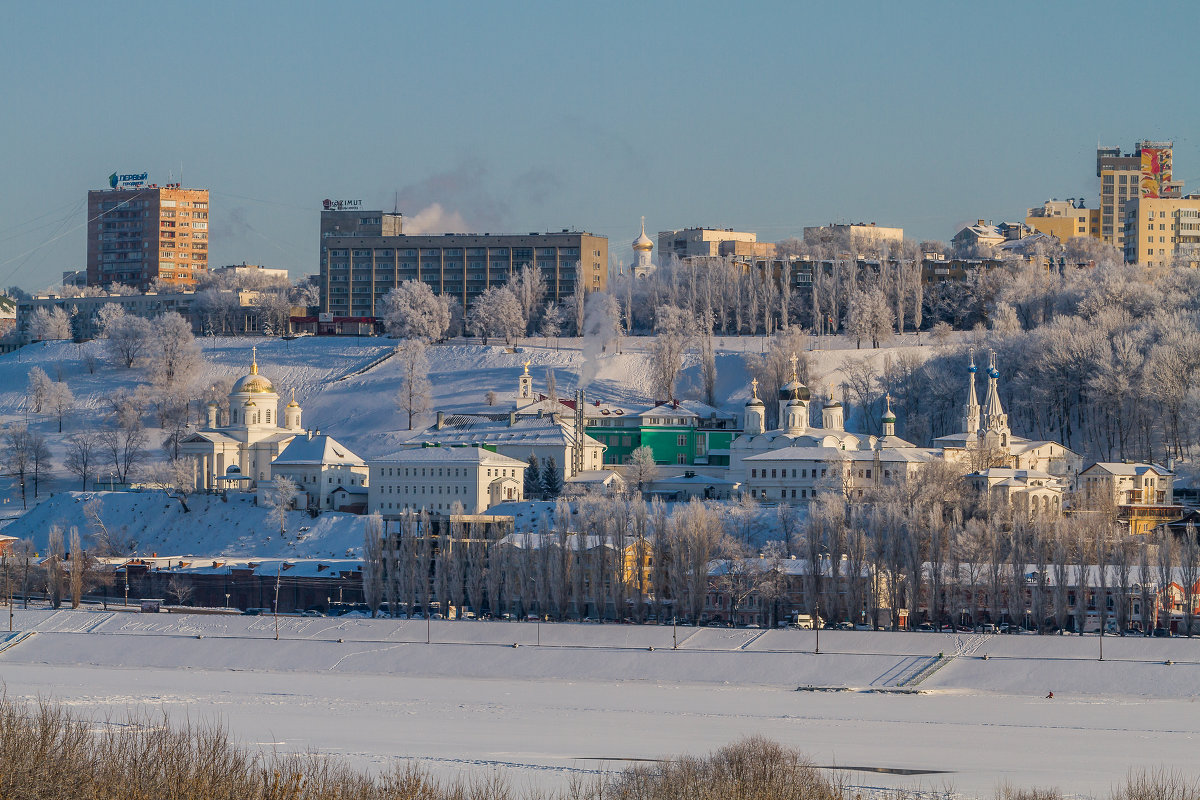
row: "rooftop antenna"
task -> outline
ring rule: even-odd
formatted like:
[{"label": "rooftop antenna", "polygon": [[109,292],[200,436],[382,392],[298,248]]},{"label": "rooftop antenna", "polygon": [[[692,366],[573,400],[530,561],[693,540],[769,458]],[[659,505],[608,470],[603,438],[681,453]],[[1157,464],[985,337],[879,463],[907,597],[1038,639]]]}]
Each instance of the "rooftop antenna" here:
[{"label": "rooftop antenna", "polygon": [[393,214],[398,213],[398,190],[394,194],[394,209]]}]

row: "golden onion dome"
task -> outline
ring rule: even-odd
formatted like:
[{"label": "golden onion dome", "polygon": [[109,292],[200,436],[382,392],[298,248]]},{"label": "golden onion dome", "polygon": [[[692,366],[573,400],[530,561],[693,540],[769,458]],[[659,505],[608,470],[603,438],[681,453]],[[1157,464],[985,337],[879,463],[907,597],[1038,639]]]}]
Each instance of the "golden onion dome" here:
[{"label": "golden onion dome", "polygon": [[252,350],[252,363],[250,369],[250,373],[236,382],[233,387],[233,393],[274,393],[273,384],[266,378],[260,375],[256,359],[256,346]]},{"label": "golden onion dome", "polygon": [[650,251],[654,247],[652,240],[646,235],[644,225],[644,218],[643,216],[640,236],[633,241],[632,246],[635,251]]}]

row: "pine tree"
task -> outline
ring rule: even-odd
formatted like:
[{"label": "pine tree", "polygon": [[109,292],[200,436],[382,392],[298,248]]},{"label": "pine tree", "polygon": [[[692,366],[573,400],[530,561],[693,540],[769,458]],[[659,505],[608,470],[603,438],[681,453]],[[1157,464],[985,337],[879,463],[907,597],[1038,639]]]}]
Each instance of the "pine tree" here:
[{"label": "pine tree", "polygon": [[553,456],[550,456],[545,463],[541,476],[541,487],[545,497],[551,499],[555,498],[561,493],[562,487],[562,474]]},{"label": "pine tree", "polygon": [[534,499],[540,495],[541,491],[541,483],[540,466],[536,455],[531,454],[528,461],[528,466],[524,472],[524,495],[527,500]]}]

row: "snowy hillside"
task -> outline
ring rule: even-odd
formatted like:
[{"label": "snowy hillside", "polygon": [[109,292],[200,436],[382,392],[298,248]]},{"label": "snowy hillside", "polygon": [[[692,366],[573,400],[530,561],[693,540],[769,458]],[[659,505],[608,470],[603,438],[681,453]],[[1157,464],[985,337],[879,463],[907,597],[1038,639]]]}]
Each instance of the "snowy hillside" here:
[{"label": "snowy hillside", "polygon": [[31,539],[39,550],[46,549],[49,526],[59,523],[65,530],[76,525],[86,541],[94,528],[84,519],[83,504],[95,498],[100,502],[100,520],[117,541],[127,541],[131,550],[141,555],[254,557],[324,558],[343,557],[349,549],[357,555],[363,542],[363,516],[327,512],[314,519],[301,510],[289,513],[286,537],[281,538],[277,522],[268,519],[268,510],[253,503],[253,495],[232,493],[226,501],[217,496],[200,495],[187,498],[188,512],[184,512],[180,503],[161,492],[62,492],[42,502],[0,530],[6,535]]},{"label": "snowy hillside", "polygon": [[[395,342],[380,338],[305,337],[289,342],[277,338],[201,338],[203,365],[191,382],[197,393],[219,381],[246,375],[255,346],[261,373],[272,381],[283,398],[294,392],[304,411],[304,425],[333,435],[365,459],[389,453],[412,435],[395,404],[402,384],[402,365],[390,358]],[[517,348],[457,341],[429,348],[433,411],[484,405],[488,391],[496,391],[498,403],[507,403],[528,360],[536,391],[545,391],[547,370],[553,371],[560,396],[570,395],[588,374],[588,397],[624,403],[652,402],[647,338],[626,338],[617,353],[586,354],[579,340],[564,339],[556,343],[532,338]],[[0,425],[25,424],[46,436],[53,462],[50,476],[39,481],[38,496],[83,488],[61,467],[65,453],[64,438],[74,431],[101,426],[112,393],[150,382],[145,368],[114,366],[105,356],[103,341],[83,343],[53,342],[29,346],[0,357]],[[274,555],[280,543],[266,544],[261,521],[253,513],[244,517],[224,515],[213,505],[214,521],[202,520],[210,504],[196,502],[196,515],[181,525],[166,518],[138,520],[125,515],[141,513],[123,508],[115,512],[145,546],[175,553],[193,553],[215,543],[225,555],[253,554]],[[840,380],[840,371],[848,358],[867,358],[879,363],[906,352],[924,358],[936,348],[901,339],[896,347],[856,350],[849,340],[826,336],[810,354],[814,386]],[[749,393],[745,354],[764,350],[764,338],[717,338],[717,402],[739,411]],[[65,381],[75,397],[75,409],[66,417],[61,435],[51,413],[34,414],[27,393],[29,370],[36,364],[54,381]],[[20,515],[20,491],[12,481],[0,478],[0,523]],[[30,520],[28,531],[45,531],[39,526],[58,519],[83,527],[67,513],[75,499],[59,501]],[[680,384],[680,395],[698,394],[699,368],[695,354],[688,354]],[[327,556],[330,549],[340,553],[351,536],[330,533],[329,546],[314,545],[313,555]],[[148,459],[161,459],[162,430],[148,427]],[[433,421],[432,412],[418,419],[418,428]],[[110,470],[101,464],[93,473],[103,478]],[[28,502],[34,506],[33,485],[28,483]],[[303,543],[286,553],[302,556]],[[147,415],[146,425],[156,425],[153,414]]]}]

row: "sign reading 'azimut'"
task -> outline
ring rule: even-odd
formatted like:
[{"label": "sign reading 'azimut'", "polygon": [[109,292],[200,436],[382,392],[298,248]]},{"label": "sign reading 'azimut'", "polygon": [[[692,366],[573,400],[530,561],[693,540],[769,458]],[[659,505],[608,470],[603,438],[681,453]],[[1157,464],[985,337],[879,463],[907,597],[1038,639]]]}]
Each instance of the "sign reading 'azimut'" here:
[{"label": "sign reading 'azimut'", "polygon": [[148,172],[144,172],[133,174],[124,174],[114,173],[109,176],[109,184],[111,188],[134,188],[144,186],[148,180]]},{"label": "sign reading 'azimut'", "polygon": [[361,210],[362,200],[337,200],[325,199],[322,204],[324,210],[351,211]]}]

